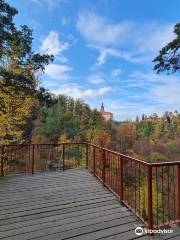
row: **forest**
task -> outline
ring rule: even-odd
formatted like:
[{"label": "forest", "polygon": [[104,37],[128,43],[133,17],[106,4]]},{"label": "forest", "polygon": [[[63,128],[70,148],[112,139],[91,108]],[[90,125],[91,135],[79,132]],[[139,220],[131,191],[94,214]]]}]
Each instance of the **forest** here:
[{"label": "forest", "polygon": [[143,114],[141,120],[137,117],[136,121],[129,122],[121,124],[115,128],[114,139],[112,139],[113,148],[124,153],[132,156],[138,158],[151,162],[160,161],[167,161],[180,160],[179,156],[180,152],[180,115],[176,110],[174,113],[170,112],[166,112],[163,116],[159,117],[155,113],[148,117]]},{"label": "forest", "polygon": [[[57,96],[49,92],[41,86],[39,75],[43,74],[46,66],[54,60],[54,56],[35,52],[32,47],[33,37],[33,31],[29,27],[25,25],[18,28],[14,24],[13,20],[18,11],[4,1],[0,0],[0,7],[1,11],[0,20],[0,88],[0,144],[21,143],[48,143],[73,142],[90,142],[148,161],[167,161],[180,160],[180,113],[176,110],[171,110],[174,112],[167,112],[162,116],[158,116],[155,112],[150,116],[137,116],[135,121],[120,122],[112,120],[105,122],[100,112],[96,109],[92,109],[81,99],[76,100],[70,97],[62,95]],[[154,62],[161,62],[155,65],[155,70],[159,72],[166,70],[171,71],[178,71],[179,69],[173,65],[163,61],[167,51],[176,47],[171,44],[164,48]],[[179,27],[178,23],[175,27],[176,34],[179,34]]]},{"label": "forest", "polygon": [[39,116],[34,123],[34,128],[32,132],[32,140],[36,143],[40,142],[45,143],[75,142],[91,142],[120,152],[141,159],[148,161],[168,161],[179,160],[180,152],[180,113],[176,110],[173,112],[166,112],[163,116],[159,117],[155,113],[150,116],[142,115],[141,119],[137,116],[136,121],[119,122],[111,120],[112,121],[105,122],[100,113],[96,110],[91,110],[87,104],[80,100],[74,100],[72,98],[61,95],[57,97],[57,102],[51,107],[43,107]]}]

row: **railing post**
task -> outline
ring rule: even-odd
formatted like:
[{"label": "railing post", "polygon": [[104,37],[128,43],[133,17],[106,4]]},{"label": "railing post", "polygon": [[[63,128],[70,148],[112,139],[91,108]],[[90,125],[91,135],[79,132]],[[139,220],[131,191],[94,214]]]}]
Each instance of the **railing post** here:
[{"label": "railing post", "polygon": [[124,160],[122,156],[120,156],[120,200],[122,205],[124,198],[123,193],[124,195],[124,175],[123,177],[124,173]]},{"label": "railing post", "polygon": [[94,175],[96,171],[95,160],[95,146],[93,146],[93,171]]},{"label": "railing post", "polygon": [[86,168],[88,168],[88,163],[89,165],[88,160],[88,146],[89,146],[87,142],[86,145]]},{"label": "railing post", "polygon": [[35,155],[34,157],[35,150],[34,152],[35,148],[35,145],[33,143],[32,148],[32,174],[34,174],[34,162],[35,158],[34,160]]},{"label": "railing post", "polygon": [[63,146],[62,150],[62,154],[63,166],[63,172],[65,169],[65,144],[63,142],[62,148]]},{"label": "railing post", "polygon": [[102,180],[104,184],[105,182],[105,171],[106,157],[105,150],[101,150],[103,151],[102,154]]},{"label": "railing post", "polygon": [[148,167],[148,176],[147,174],[148,180],[148,227],[150,230],[153,229],[153,218],[152,203],[152,167],[150,164]]},{"label": "railing post", "polygon": [[178,170],[177,168],[178,174],[178,180],[177,178],[178,182],[178,213],[179,227],[180,225],[180,164],[178,164],[177,166]]},{"label": "railing post", "polygon": [[1,175],[3,178],[4,174],[4,146],[2,146],[1,153]]}]

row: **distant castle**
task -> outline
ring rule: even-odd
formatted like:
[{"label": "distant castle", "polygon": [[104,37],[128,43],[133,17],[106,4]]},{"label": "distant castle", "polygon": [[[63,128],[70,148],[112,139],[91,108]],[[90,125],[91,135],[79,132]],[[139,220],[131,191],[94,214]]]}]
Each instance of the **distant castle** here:
[{"label": "distant castle", "polygon": [[110,112],[105,112],[104,106],[102,102],[101,107],[101,109],[100,110],[101,114],[105,121],[108,121],[113,119],[113,114]]}]

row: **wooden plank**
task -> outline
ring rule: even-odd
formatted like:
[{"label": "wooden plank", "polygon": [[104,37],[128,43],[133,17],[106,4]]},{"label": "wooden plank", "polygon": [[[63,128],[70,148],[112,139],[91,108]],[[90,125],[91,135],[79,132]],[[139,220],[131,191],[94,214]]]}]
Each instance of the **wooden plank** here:
[{"label": "wooden plank", "polygon": [[[58,199],[62,201],[64,200],[62,199],[72,199],[81,198],[89,196],[93,196],[93,192],[96,196],[100,196],[105,193],[104,191],[97,189],[91,190],[91,188],[89,192],[88,190],[85,192],[79,192],[79,194],[76,190],[76,193],[69,193],[63,194],[60,192],[56,192],[52,194],[48,194],[40,195],[39,197],[35,198],[31,198],[31,202],[29,202],[29,197],[27,197],[23,199],[11,199],[7,199],[7,201],[0,202],[0,207],[1,205],[0,211],[6,209],[16,208],[19,207],[35,205],[36,204],[46,202],[52,202]],[[108,194],[107,192],[106,194]],[[109,195],[110,197],[110,194]]]},{"label": "wooden plank", "polygon": [[68,228],[66,231],[62,232],[57,232],[52,235],[48,235],[41,237],[35,239],[39,240],[48,240],[48,238],[51,239],[55,240],[62,239],[70,239],[68,238],[79,240],[91,240],[101,238],[108,236],[113,232],[121,229],[122,232],[133,228],[134,226],[133,222],[134,223],[131,218],[122,219],[118,221],[117,220],[108,222],[102,223],[81,228],[75,229],[68,231]]},{"label": "wooden plank", "polygon": [[96,181],[96,179],[89,175],[82,175],[79,173],[75,175],[75,174],[68,175],[66,176],[62,174],[64,173],[58,172],[58,174],[56,174],[56,177],[52,177],[52,175],[40,175],[41,177],[40,176],[39,178],[39,174],[30,175],[26,175],[23,179],[22,177],[20,178],[15,176],[9,177],[11,178],[6,177],[0,178],[0,184],[2,183],[6,184],[4,185],[9,187],[13,186],[8,184],[11,184],[16,185],[20,184],[19,186],[23,185],[24,184],[28,184],[29,182],[30,181],[34,183],[37,181],[45,180],[43,181],[48,182],[49,182],[50,179],[51,182],[59,179],[69,180],[70,181],[73,179],[79,180],[81,179],[83,180],[88,179],[92,181]]},{"label": "wooden plank", "polygon": [[[123,240],[136,239],[137,237],[134,232],[134,230],[136,227],[137,222],[133,222],[129,223],[126,223],[119,226],[116,226],[100,230],[90,233],[72,237],[72,240],[92,240],[99,239],[112,240]],[[53,240],[57,240],[54,238],[53,236]],[[66,239],[68,238],[64,238],[62,239]],[[144,239],[146,240],[146,238]],[[45,238],[44,240],[46,240]],[[140,227],[140,224],[139,225]]]},{"label": "wooden plank", "polygon": [[125,208],[119,209],[119,204],[115,204],[111,205],[108,205],[96,207],[91,208],[83,210],[75,211],[63,214],[58,214],[47,216],[37,219],[32,219],[20,222],[13,222],[13,223],[1,226],[0,227],[0,232],[7,231],[13,229],[17,229],[17,228],[36,225],[49,223],[50,222],[54,222],[59,220],[63,220],[65,222],[75,222],[80,221],[85,219],[89,219],[93,217],[100,216],[102,216],[115,213],[120,211],[121,212],[128,212],[128,214],[132,214]]},{"label": "wooden plank", "polygon": [[75,237],[75,236],[79,238],[76,239],[87,239],[85,238],[80,237],[85,234],[90,234],[93,232],[97,233],[97,231],[108,229],[115,226],[123,226],[123,225],[128,223],[129,226],[131,223],[137,221],[132,218],[132,216],[128,217],[129,216],[122,218],[116,218],[112,220],[108,221],[106,221],[107,217],[106,217],[102,220],[99,222],[94,219],[93,218],[94,223],[84,226],[83,227],[81,222],[79,222],[69,225],[68,224],[56,226],[49,228],[45,228],[38,231],[32,232],[32,231],[27,233],[21,234],[5,237],[2,239],[14,240],[18,240],[37,239],[49,240],[50,239],[56,240],[57,239],[65,239]]},{"label": "wooden plank", "polygon": [[[98,186],[97,187],[97,183],[95,184],[85,185],[85,184],[79,188],[79,185],[70,189],[71,188],[66,189],[66,191],[64,191],[64,188],[60,187],[54,187],[46,189],[39,188],[41,189],[41,191],[37,191],[38,194],[35,193],[37,192],[30,191],[29,193],[29,190],[26,191],[27,195],[21,194],[17,192],[10,195],[8,195],[8,193],[3,194],[2,199],[1,197],[0,202],[4,202],[6,200],[12,201],[14,199],[15,200],[21,200],[26,199],[30,197],[33,199],[39,197],[46,195],[59,193],[63,195],[67,195],[71,194],[71,195],[78,192],[80,193],[82,192],[84,193],[88,191],[90,192],[94,190],[94,191],[99,190],[100,192],[100,190],[104,191],[104,189],[103,189]],[[12,199],[12,197],[16,197],[14,198]]]},{"label": "wooden plank", "polygon": [[40,213],[32,215],[23,216],[16,218],[11,218],[5,219],[1,221],[0,222],[0,226],[4,226],[6,224],[12,224],[16,222],[23,222],[28,220],[32,220],[41,218],[58,214],[65,214],[74,212],[83,211],[87,209],[90,209],[103,206],[112,205],[116,204],[116,202],[111,200],[110,200],[109,201],[97,202],[89,204],[84,204],[86,205],[79,206],[72,208],[65,208],[57,209],[53,211],[40,212]]},{"label": "wooden plank", "polygon": [[[46,184],[44,181],[43,184],[41,182],[37,181],[33,184],[32,182],[27,188],[25,185],[22,187],[18,189],[16,186],[13,186],[12,190],[7,188],[5,188],[3,192],[1,188],[0,194],[6,193],[8,189],[8,194],[12,194],[18,192],[22,192],[27,190],[31,190],[34,191],[39,189],[43,186],[46,190],[47,189],[51,187],[64,187],[64,186],[72,188],[76,186],[77,184],[81,184],[90,185],[94,183],[95,184],[98,182],[94,181],[88,181],[88,179],[84,180],[72,181],[69,180],[65,181],[61,179],[58,180],[62,182],[57,184],[54,182]],[[0,184],[3,186],[3,183]]]},{"label": "wooden plank", "polygon": [[98,199],[94,199],[81,202],[76,202],[67,204],[59,203],[52,206],[47,206],[43,208],[43,207],[41,208],[33,209],[29,211],[27,209],[27,211],[25,210],[21,212],[9,213],[1,214],[0,217],[0,221],[4,220],[2,219],[15,218],[25,216],[33,215],[49,211],[55,211],[61,209],[71,208],[79,206],[88,205],[94,203],[102,202],[107,201],[112,199],[112,197],[110,196],[103,199],[102,198]]},{"label": "wooden plank", "polygon": [[[0,183],[3,182],[8,184],[8,182],[12,183],[13,181],[16,185],[16,183],[22,183],[23,179],[25,182],[29,182],[29,180],[33,181],[34,180],[40,179],[44,179],[45,181],[51,178],[51,180],[62,178],[71,179],[75,179],[75,177],[79,177],[91,178],[93,181],[91,173],[87,170],[79,170],[75,169],[76,170],[70,170],[63,172],[62,171],[52,172],[36,173],[32,175],[33,174],[22,174],[10,176],[7,176],[0,178]],[[81,172],[83,171],[83,173]]]},{"label": "wooden plank", "polygon": [[178,227],[176,228],[174,228],[172,233],[160,234],[155,234],[153,235],[157,238],[160,237],[158,238],[165,240],[167,239],[172,240],[170,239],[175,240],[179,240],[180,238],[180,228]]},{"label": "wooden plank", "polygon": [[179,240],[180,239],[180,235],[178,233],[178,235],[174,237],[169,237],[165,239],[174,240]]},{"label": "wooden plank", "polygon": [[111,235],[107,237],[96,238],[99,240],[101,239],[106,240],[117,240],[121,239],[125,240],[126,238],[126,240],[137,239],[138,237],[138,240],[150,240],[152,239],[148,237],[150,236],[143,235],[142,238],[142,239],[137,236],[134,231],[134,228],[131,229],[131,230],[123,232],[121,231],[123,230],[119,229],[120,233],[115,232],[117,233],[112,235]]},{"label": "wooden plank", "polygon": [[66,197],[59,198],[57,197],[52,201],[44,200],[40,202],[38,202],[34,205],[35,204],[25,204],[27,205],[21,204],[18,208],[16,204],[15,207],[11,208],[4,208],[0,209],[0,219],[4,218],[3,217],[3,215],[13,214],[19,212],[19,213],[22,212],[32,211],[36,209],[41,209],[46,208],[63,205],[67,205],[73,203],[79,202],[79,203],[91,200],[97,200],[101,199],[102,200],[108,198],[112,198],[110,194],[106,193],[102,193],[101,195],[98,194],[94,195],[92,194],[84,196],[85,195],[81,196],[72,197],[72,196],[67,199]]},{"label": "wooden plank", "polygon": [[37,237],[42,235],[42,231],[43,232],[48,230],[49,234],[55,232],[53,231],[61,230],[61,234],[64,230],[64,229],[68,229],[68,231],[73,229],[80,228],[91,225],[98,224],[101,222],[105,222],[117,219],[117,222],[120,218],[122,219],[126,218],[125,222],[129,220],[127,219],[133,219],[133,215],[127,211],[123,212],[120,212],[116,210],[116,212],[109,212],[109,214],[104,214],[101,216],[91,216],[91,218],[85,218],[84,216],[77,220],[77,219],[73,221],[69,218],[65,220],[63,219],[58,219],[58,221],[49,222],[41,224],[30,226],[24,227],[23,229],[21,228],[15,229],[10,231],[1,232],[0,236],[0,240],[6,237],[12,237],[15,235],[19,235],[19,239],[21,239],[21,235],[28,239],[33,233],[33,236]]}]

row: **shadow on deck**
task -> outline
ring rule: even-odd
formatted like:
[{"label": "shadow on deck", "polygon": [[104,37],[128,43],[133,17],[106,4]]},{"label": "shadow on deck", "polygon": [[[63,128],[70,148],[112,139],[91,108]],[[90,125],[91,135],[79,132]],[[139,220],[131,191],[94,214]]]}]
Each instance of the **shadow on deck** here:
[{"label": "shadow on deck", "polygon": [[[53,172],[41,173],[33,175],[19,175],[0,178],[0,239],[15,240],[25,240],[29,239],[44,240],[76,239],[81,240],[86,240],[103,239],[107,240],[114,239],[134,239],[138,237],[134,232],[134,228],[143,224],[125,207],[121,206],[117,198],[87,170],[81,170],[75,169],[62,172]],[[174,234],[170,237],[174,240],[180,238]],[[149,239],[149,236],[142,236],[137,239]],[[167,240],[170,235],[166,234]]]}]

